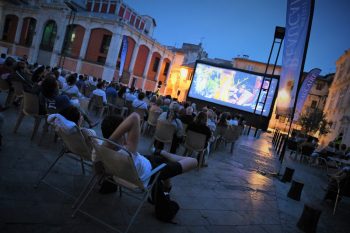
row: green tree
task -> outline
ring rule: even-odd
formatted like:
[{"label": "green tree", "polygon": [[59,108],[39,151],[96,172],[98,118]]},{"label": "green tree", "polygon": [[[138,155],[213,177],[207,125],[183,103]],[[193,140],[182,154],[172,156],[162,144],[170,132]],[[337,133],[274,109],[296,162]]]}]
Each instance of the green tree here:
[{"label": "green tree", "polygon": [[302,127],[303,134],[316,133],[318,130],[320,135],[324,135],[330,132],[330,128],[329,123],[326,118],[324,113],[323,112],[319,110],[315,110],[308,113],[301,114],[299,118],[299,123]]}]

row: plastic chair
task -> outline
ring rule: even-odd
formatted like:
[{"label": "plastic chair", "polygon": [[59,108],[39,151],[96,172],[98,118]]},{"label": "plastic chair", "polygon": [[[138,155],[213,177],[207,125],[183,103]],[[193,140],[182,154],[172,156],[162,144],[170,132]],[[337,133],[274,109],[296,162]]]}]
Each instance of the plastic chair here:
[{"label": "plastic chair", "polygon": [[156,127],[158,119],[161,113],[161,112],[154,111],[150,111],[148,117],[147,121],[146,130],[144,132],[146,133],[147,132],[149,133],[152,128],[154,129]]},{"label": "plastic chair", "polygon": [[108,99],[107,97],[107,101],[109,116],[112,113],[116,112],[123,117],[126,117],[128,109],[125,107],[124,106],[123,102],[120,101],[120,98],[115,98],[109,97]]},{"label": "plastic chair", "polygon": [[226,144],[231,143],[230,152],[231,154],[233,151],[234,145],[236,141],[239,137],[241,133],[240,128],[237,126],[228,126],[224,132],[221,138],[222,141],[224,141],[226,147]]},{"label": "plastic chair", "polygon": [[150,146],[151,148],[155,141],[156,140],[165,144],[171,144],[176,130],[175,126],[169,122],[165,120],[159,120],[157,123],[155,132],[153,136],[154,140]]},{"label": "plastic chair", "polygon": [[[139,177],[133,159],[132,154],[121,146],[107,139],[96,137],[93,138],[104,141],[104,144],[93,143],[93,146],[96,152],[96,156],[101,160],[104,170],[104,176],[108,176],[113,177],[108,181],[119,186],[120,190],[120,196],[123,192],[141,201],[128,224],[127,228],[124,232],[127,233],[132,225],[143,205],[149,196],[152,189],[159,176],[159,171],[166,166],[166,164],[162,164],[152,170],[149,176],[142,180]],[[121,232],[121,231],[102,220],[92,215],[81,209],[82,206],[97,183],[98,183],[96,178],[92,185],[83,190],[80,196],[81,200],[78,204],[72,215],[73,218],[77,212],[80,212],[114,231]],[[106,143],[111,144],[121,150],[116,151],[105,146]],[[150,176],[154,176],[152,182],[145,186],[144,183],[152,177]],[[142,195],[141,199],[132,194],[137,194]],[[129,190],[126,193],[123,189]]]},{"label": "plastic chair", "polygon": [[96,116],[98,112],[99,110],[99,117],[102,118],[103,114],[105,111],[106,109],[108,112],[108,106],[103,103],[103,97],[98,95],[93,95],[90,100],[89,107],[90,105],[89,110],[90,108],[91,107],[97,109],[96,112]]},{"label": "plastic chair", "polygon": [[90,98],[90,97],[92,93],[96,88],[96,86],[92,85],[86,85],[85,89],[84,90],[84,95],[89,98]]},{"label": "plastic chair", "polygon": [[191,151],[195,152],[199,154],[199,157],[198,168],[202,166],[204,161],[204,153],[206,149],[206,135],[190,130],[189,129],[186,133],[186,138],[184,143],[185,151],[184,155],[186,155],[188,150]]},{"label": "plastic chair", "polygon": [[23,83],[18,81],[13,81],[11,82],[13,89],[14,87],[14,97],[20,98],[18,97],[23,97],[24,93]]},{"label": "plastic chair", "polygon": [[[63,144],[63,148],[58,155],[55,161],[50,165],[48,169],[39,180],[35,187],[37,188],[41,182],[46,184],[63,193],[68,194],[60,189],[48,183],[44,180],[55,165],[63,156],[67,154],[72,154],[76,156],[71,158],[80,160],[81,165],[82,173],[85,174],[85,169],[84,164],[88,164],[91,165],[92,160],[92,143],[86,140],[82,133],[80,128],[77,125],[71,132],[69,135],[61,130],[57,130],[57,134],[62,140]],[[91,183],[95,176],[93,176],[88,183]],[[73,195],[67,194],[71,196]]]},{"label": "plastic chair", "polygon": [[14,129],[14,133],[16,133],[22,121],[25,116],[30,116],[34,118],[35,119],[33,131],[31,136],[31,140],[33,140],[37,133],[37,131],[41,122],[41,120],[45,118],[47,116],[43,115],[39,115],[39,100],[37,95],[31,93],[25,92],[24,93],[23,104],[22,108],[19,113],[17,121]]}]

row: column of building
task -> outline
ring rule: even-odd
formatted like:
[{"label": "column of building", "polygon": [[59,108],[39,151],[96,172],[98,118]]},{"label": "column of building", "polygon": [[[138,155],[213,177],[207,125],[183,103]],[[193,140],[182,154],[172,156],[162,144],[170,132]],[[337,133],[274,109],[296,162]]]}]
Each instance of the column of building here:
[{"label": "column of building", "polygon": [[51,56],[50,62],[50,66],[56,66],[61,64],[58,64],[59,60],[58,61],[58,56],[61,55],[63,44],[65,37],[67,26],[65,25],[68,25],[68,20],[65,16],[64,19],[64,21],[63,19],[59,25],[58,23],[58,28],[53,49]]},{"label": "column of building", "polygon": [[43,33],[44,23],[47,21],[42,18],[43,17],[38,16],[36,25],[35,32],[33,39],[32,46],[29,51],[28,58],[29,58],[29,62],[32,63],[36,62],[38,58],[40,47],[40,45]]},{"label": "column of building", "polygon": [[16,55],[16,45],[19,44],[21,33],[23,25],[23,20],[24,20],[22,16],[19,16],[16,32],[14,41],[12,45],[12,54]]},{"label": "column of building", "polygon": [[135,45],[132,56],[131,61],[129,67],[130,79],[129,77],[128,87],[131,87],[132,82],[134,73],[133,72],[135,66],[136,60],[138,53],[140,44],[140,40],[138,40]]},{"label": "column of building", "polygon": [[102,76],[102,79],[109,81],[112,81],[113,79],[116,67],[116,63],[118,56],[122,43],[122,36],[121,31],[122,33],[122,29],[118,24],[118,27],[117,32],[114,32],[110,43],[104,68]]},{"label": "column of building", "polygon": [[166,92],[166,88],[167,90],[168,83],[172,68],[175,57],[175,55],[174,55],[169,65],[169,67],[166,77],[164,84],[165,85],[166,85],[163,92],[163,96]]},{"label": "column of building", "polygon": [[142,82],[142,90],[144,90],[147,78],[147,73],[148,75],[149,68],[151,61],[152,56],[154,52],[153,49],[153,44],[148,54],[146,61],[146,63],[142,76],[143,81]]},{"label": "column of building", "polygon": [[77,73],[81,73],[82,69],[81,70],[83,60],[85,59],[86,54],[90,37],[91,33],[91,29],[92,28],[88,27],[84,29],[86,30],[85,31],[82,43],[80,50],[79,56],[77,62],[76,71]]},{"label": "column of building", "polygon": [[164,59],[165,54],[164,51],[160,60],[156,74],[155,79],[156,85],[155,83],[154,91],[156,91],[158,86],[158,83],[161,72],[162,66]]},{"label": "column of building", "polygon": [[2,39],[4,25],[5,23],[4,5],[5,5],[4,1],[0,1],[0,39]]}]

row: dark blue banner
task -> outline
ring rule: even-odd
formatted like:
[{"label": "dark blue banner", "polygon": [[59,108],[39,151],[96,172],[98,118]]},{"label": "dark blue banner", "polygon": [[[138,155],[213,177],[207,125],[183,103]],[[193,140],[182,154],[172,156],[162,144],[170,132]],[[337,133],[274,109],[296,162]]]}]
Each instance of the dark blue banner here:
[{"label": "dark blue banner", "polygon": [[124,66],[126,59],[128,47],[128,43],[127,36],[124,35],[123,37],[122,46],[121,58],[119,72],[119,77],[121,77],[123,73],[124,67]]},{"label": "dark blue banner", "polygon": [[303,82],[299,92],[298,95],[297,101],[294,118],[294,121],[297,121],[302,111],[302,109],[306,100],[307,97],[316,79],[319,75],[321,71],[321,69],[315,68],[311,70],[306,77]]},{"label": "dark blue banner", "polygon": [[290,114],[293,105],[295,101],[298,83],[304,64],[306,53],[309,29],[309,25],[312,19],[313,5],[314,0],[288,0],[287,4],[286,27],[284,43],[284,48],[282,60],[282,69],[280,77],[279,90],[277,101],[277,114],[284,115]]}]

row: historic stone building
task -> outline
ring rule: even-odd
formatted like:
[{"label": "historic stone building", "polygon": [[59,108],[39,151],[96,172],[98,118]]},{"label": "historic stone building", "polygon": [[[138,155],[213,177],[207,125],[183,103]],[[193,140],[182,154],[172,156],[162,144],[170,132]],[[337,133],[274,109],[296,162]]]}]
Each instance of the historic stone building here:
[{"label": "historic stone building", "polygon": [[324,137],[322,137],[322,140],[325,144],[334,139],[341,133],[343,133],[343,140],[342,142],[350,146],[350,48],[336,61],[336,73],[333,81],[331,86],[329,90],[329,94],[324,111],[328,120],[331,120],[331,132]]},{"label": "historic stone building", "polygon": [[[121,0],[73,0],[69,1],[57,0],[9,0],[0,2],[0,47],[5,48],[9,54],[19,56],[27,55],[31,63],[37,62],[41,64],[53,66],[57,65],[69,70],[102,78],[109,81],[118,79],[125,84],[146,90],[156,90],[159,80],[164,84],[170,75],[171,69],[182,64],[184,55],[179,52],[173,51],[162,45],[151,37],[156,26],[156,22],[152,17],[139,14]],[[123,65],[122,58],[123,46],[126,53]],[[122,77],[119,77],[119,69],[122,69]],[[161,92],[163,91],[165,85],[161,85]]]}]

